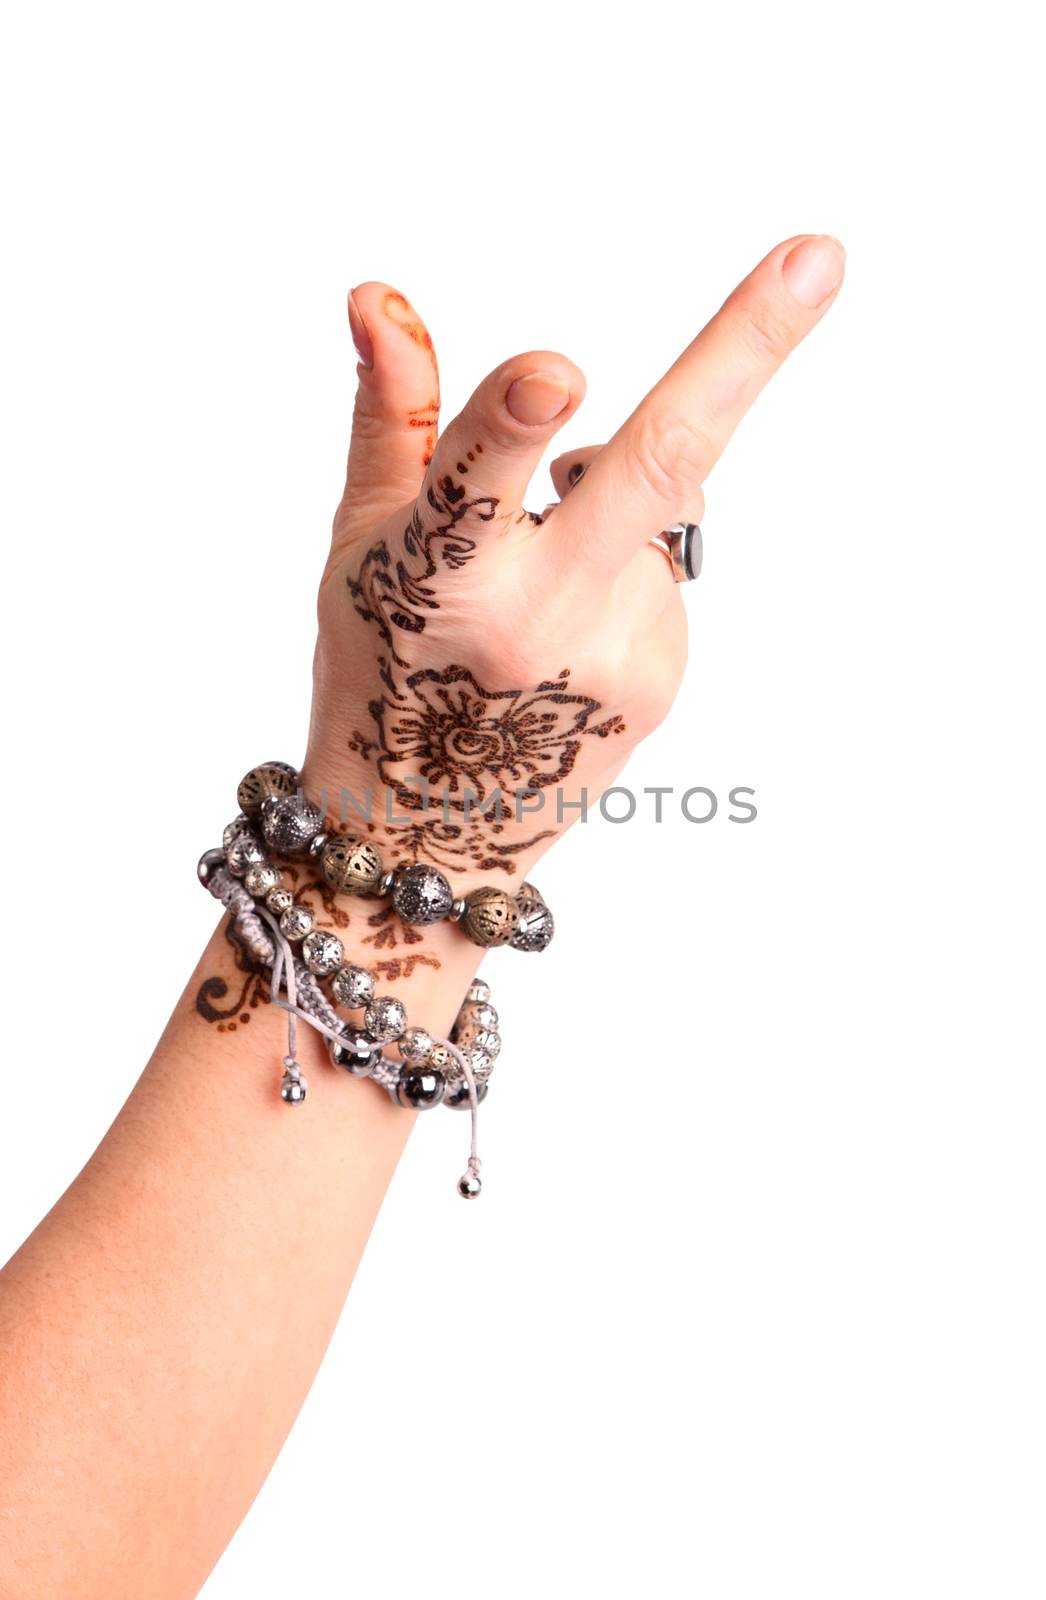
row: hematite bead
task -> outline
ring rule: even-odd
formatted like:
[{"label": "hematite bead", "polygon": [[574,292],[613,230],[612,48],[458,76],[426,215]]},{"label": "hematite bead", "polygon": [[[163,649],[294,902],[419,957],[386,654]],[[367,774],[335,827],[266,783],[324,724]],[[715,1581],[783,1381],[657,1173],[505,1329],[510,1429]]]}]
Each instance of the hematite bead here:
[{"label": "hematite bead", "polygon": [[469,1171],[462,1175],[458,1181],[457,1188],[459,1195],[467,1199],[477,1198],[481,1194],[482,1184],[480,1178],[476,1173]]},{"label": "hematite bead", "polygon": [[375,890],[383,875],[384,869],[380,854],[372,843],[351,836],[337,835],[331,837],[324,847],[321,858],[321,870],[326,881],[335,892],[354,894],[366,894]]},{"label": "hematite bead", "polygon": [[302,940],[313,931],[315,920],[313,913],[306,907],[293,903],[280,917],[280,928],[286,938],[293,943]]},{"label": "hematite bead", "polygon": [[470,892],[466,897],[466,910],[461,925],[467,936],[476,944],[489,947],[504,944],[510,941],[517,928],[519,915],[515,900],[505,892],[493,886],[484,886]]},{"label": "hematite bead", "polygon": [[376,894],[383,897],[391,893],[397,875],[395,870],[391,870],[384,873],[376,886],[375,891]]},{"label": "hematite bead", "polygon": [[314,859],[318,859],[322,854],[331,837],[328,833],[321,831],[314,836],[311,840],[308,847],[308,855]]},{"label": "hematite bead", "polygon": [[226,862],[229,870],[234,876],[242,878],[251,867],[265,864],[265,852],[261,843],[253,833],[244,831],[236,835],[225,852]]},{"label": "hematite bead", "polygon": [[266,897],[266,905],[271,914],[279,918],[294,904],[293,893],[287,888],[283,886],[277,886],[270,890]]},{"label": "hematite bead", "polygon": [[409,924],[420,926],[429,925],[445,918],[453,906],[454,899],[450,884],[442,872],[424,863],[417,863],[398,871],[392,890],[392,903],[399,916]]},{"label": "hematite bead", "polygon": [[407,1029],[398,1042],[399,1051],[403,1060],[412,1065],[421,1065],[429,1059],[434,1047],[434,1041],[428,1032],[422,1028],[414,1027]]},{"label": "hematite bead", "polygon": [[281,879],[279,871],[269,863],[264,862],[248,869],[244,876],[244,886],[255,899],[263,899],[275,888],[279,886]]},{"label": "hematite bead", "polygon": [[287,1104],[296,1105],[303,1103],[306,1097],[307,1088],[305,1080],[301,1077],[285,1072],[281,1085],[281,1097]]},{"label": "hematite bead", "polygon": [[369,1004],[374,997],[375,987],[375,976],[366,969],[350,964],[341,967],[332,980],[332,991],[338,1003],[349,1009],[355,1009]]},{"label": "hematite bead", "polygon": [[332,1062],[337,1066],[357,1077],[366,1077],[371,1074],[381,1058],[380,1047],[374,1039],[363,1033],[348,1034],[341,1040],[328,1040],[328,1047]]},{"label": "hematite bead", "polygon": [[310,972],[319,977],[325,977],[335,972],[341,965],[344,955],[343,943],[335,934],[326,929],[315,929],[304,938],[302,949],[302,956]]},{"label": "hematite bead", "polygon": [[445,1083],[442,1074],[428,1065],[408,1068],[401,1076],[396,1087],[396,1097],[400,1105],[418,1110],[426,1110],[438,1105],[444,1097]]},{"label": "hematite bead", "polygon": [[265,799],[272,795],[283,797],[293,795],[300,786],[300,774],[291,766],[285,762],[273,761],[261,764],[247,773],[238,786],[237,801],[243,812],[249,815],[256,815]]},{"label": "hematite bead", "polygon": [[[468,1109],[470,1105],[470,1095],[467,1081],[463,1077],[453,1085],[446,1092],[443,1103],[453,1109]],[[489,1084],[485,1081],[477,1081],[477,1102],[482,1103],[488,1092]]]},{"label": "hematite bead", "polygon": [[540,952],[550,944],[554,934],[554,919],[551,910],[532,886],[525,883],[515,897],[519,916],[518,926],[510,941],[512,948],[527,952]]},{"label": "hematite bead", "polygon": [[261,812],[262,828],[267,843],[278,854],[291,856],[305,852],[312,838],[322,829],[323,816],[319,808],[297,793],[283,798],[269,796],[263,804]]},{"label": "hematite bead", "polygon": [[199,881],[206,887],[210,882],[215,872],[226,865],[225,850],[213,849],[205,852],[198,862],[197,871]]},{"label": "hematite bead", "polygon": [[390,1042],[399,1038],[407,1027],[407,1012],[402,1002],[394,996],[380,996],[373,999],[367,1007],[364,1020],[366,1029],[376,1039],[383,1042]]}]

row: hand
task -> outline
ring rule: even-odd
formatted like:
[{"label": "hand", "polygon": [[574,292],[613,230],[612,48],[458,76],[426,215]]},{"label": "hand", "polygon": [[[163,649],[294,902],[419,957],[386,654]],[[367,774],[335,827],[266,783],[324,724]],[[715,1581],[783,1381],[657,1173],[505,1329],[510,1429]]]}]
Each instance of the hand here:
[{"label": "hand", "polygon": [[[605,446],[561,455],[551,470],[561,503],[544,517],[524,509],[526,489],[547,445],[584,399],[584,376],[566,357],[545,350],[519,355],[495,369],[444,433],[438,434],[439,384],[433,341],[407,300],[384,284],[367,282],[349,297],[350,324],[361,360],[347,481],[321,586],[314,700],[306,777],[312,793],[324,790],[334,819],[359,831],[354,812],[339,816],[339,792],[375,795],[371,826],[389,863],[432,859],[463,887],[501,875],[515,879],[579,813],[568,806],[586,789],[589,805],[616,778],[634,746],[663,720],[678,689],[686,659],[686,613],[665,554],[648,541],[672,522],[701,520],[703,482],[760,389],[831,305],[843,279],[844,251],[832,238],[805,236],[782,243],[762,261]],[[383,790],[391,792],[393,814],[411,821],[388,824]],[[505,798],[501,819],[486,810],[498,790]]]}]

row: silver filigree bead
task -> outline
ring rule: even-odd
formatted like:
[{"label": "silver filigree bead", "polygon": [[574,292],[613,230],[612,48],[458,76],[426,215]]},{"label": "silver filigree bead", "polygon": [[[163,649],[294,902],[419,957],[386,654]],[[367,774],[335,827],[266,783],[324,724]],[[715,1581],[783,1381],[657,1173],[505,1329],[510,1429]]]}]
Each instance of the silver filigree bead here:
[{"label": "silver filigree bead", "polygon": [[487,1056],[493,1061],[499,1055],[502,1045],[501,1037],[494,1029],[479,1029],[469,1047],[471,1060],[471,1052],[479,1052]]},{"label": "silver filigree bead", "polygon": [[435,1043],[430,1034],[422,1028],[413,1027],[407,1029],[397,1043],[403,1061],[412,1065],[422,1065],[430,1058]]},{"label": "silver filigree bead", "polygon": [[334,1065],[357,1077],[370,1077],[382,1059],[380,1047],[375,1040],[364,1033],[348,1033],[340,1040],[328,1039],[328,1050]]},{"label": "silver filigree bead", "polygon": [[304,939],[302,947],[302,956],[310,972],[317,977],[325,977],[331,975],[341,966],[344,956],[344,949],[341,941],[331,930],[316,928]]},{"label": "silver filigree bead", "polygon": [[364,1019],[366,1030],[376,1039],[382,1042],[391,1042],[400,1038],[407,1026],[407,1012],[402,1002],[396,996],[378,996],[371,1001],[367,1008]]},{"label": "silver filigree bead", "polygon": [[375,977],[369,970],[350,964],[342,967],[336,972],[332,980],[332,991],[337,1002],[348,1009],[354,1009],[368,1005],[374,997],[375,989]]},{"label": "silver filigree bead", "polygon": [[487,983],[479,979],[474,979],[468,989],[466,998],[467,1002],[485,1002],[490,1000],[490,989]]},{"label": "silver filigree bead", "polygon": [[448,879],[438,869],[424,863],[417,863],[398,871],[392,890],[392,904],[398,915],[410,925],[426,926],[444,919],[455,901]]},{"label": "silver filigree bead", "polygon": [[463,1023],[471,1023],[474,1029],[487,1029],[496,1030],[498,1026],[499,1016],[495,1007],[488,1001],[470,1001],[464,1005],[459,1013],[456,1026],[460,1028]]},{"label": "silver filigree bead", "polygon": [[555,929],[553,914],[550,909],[531,886],[525,884],[516,897],[519,919],[517,927],[509,942],[512,948],[526,952],[540,952],[547,948],[553,938]]},{"label": "silver filigree bead", "polygon": [[478,1015],[479,1011],[492,1014],[496,1019],[497,1013],[488,1003],[474,1006],[469,1005],[464,1008],[456,1021],[454,1029],[454,1042],[464,1050],[478,1049],[484,1051],[492,1057],[496,1056],[500,1048],[500,1038],[495,1027],[480,1020]]},{"label": "silver filigree bead", "polygon": [[256,899],[263,899],[281,883],[281,875],[277,868],[266,861],[258,865],[250,867],[244,876],[244,888]]},{"label": "silver filigree bead", "polygon": [[281,885],[271,889],[266,897],[266,906],[272,915],[279,918],[295,903],[292,891],[286,887]]},{"label": "silver filigree bead", "polygon": [[244,833],[254,833],[253,824],[247,816],[241,813],[226,826],[223,832],[223,850],[227,852],[236,837]]},{"label": "silver filigree bead", "polygon": [[242,878],[251,867],[265,864],[265,851],[257,836],[250,832],[242,832],[235,836],[225,853],[227,868],[234,876]]},{"label": "silver filigree bead", "polygon": [[287,939],[293,943],[304,939],[312,932],[315,925],[315,918],[312,912],[304,906],[294,903],[280,915],[279,923],[281,930]]},{"label": "silver filigree bead", "polygon": [[261,810],[262,830],[266,841],[272,850],[281,855],[296,855],[306,851],[311,841],[322,829],[323,815],[319,808],[300,795],[295,794],[281,798],[270,796],[264,803]]},{"label": "silver filigree bead", "polygon": [[482,1049],[471,1047],[465,1052],[471,1068],[478,1082],[485,1082],[493,1070],[494,1058]]}]

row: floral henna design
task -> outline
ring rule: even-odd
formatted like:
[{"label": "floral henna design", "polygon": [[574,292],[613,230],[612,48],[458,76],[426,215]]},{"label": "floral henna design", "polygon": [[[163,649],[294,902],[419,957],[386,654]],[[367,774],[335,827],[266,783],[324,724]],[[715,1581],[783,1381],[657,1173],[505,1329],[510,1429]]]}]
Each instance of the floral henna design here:
[{"label": "floral henna design", "polygon": [[376,763],[383,782],[407,810],[424,806],[424,794],[401,780],[418,774],[441,792],[447,808],[464,812],[470,804],[481,807],[496,789],[540,789],[562,782],[571,772],[584,736],[606,737],[625,730],[620,715],[593,724],[592,719],[601,709],[599,701],[569,690],[569,668],[531,690],[486,690],[464,666],[451,666],[440,672],[428,668],[410,673],[396,702],[384,697],[369,707],[378,729],[380,754]]}]

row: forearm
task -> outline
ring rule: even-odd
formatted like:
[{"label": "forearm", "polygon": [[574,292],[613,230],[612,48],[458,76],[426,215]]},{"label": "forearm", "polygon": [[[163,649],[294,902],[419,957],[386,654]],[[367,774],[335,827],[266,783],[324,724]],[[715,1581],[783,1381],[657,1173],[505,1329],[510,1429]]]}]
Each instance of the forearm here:
[{"label": "forearm", "polygon": [[[299,1055],[309,1083],[307,1104],[291,1110],[278,1098],[279,1069],[286,1047],[285,1015],[272,1004],[247,1002],[243,1020],[207,1021],[196,1001],[208,979],[224,979],[233,998],[246,980],[221,927],[210,941],[146,1070],[93,1158],[0,1275],[0,1326],[4,1350],[0,1435],[4,1438],[0,1525],[0,1589],[6,1597],[193,1596],[227,1543],[272,1466],[322,1359],[385,1191],[415,1119],[376,1086],[334,1071],[318,1034],[299,1029]],[[426,932],[423,962],[400,990],[413,1016],[445,1034],[482,953],[446,925]],[[344,934],[350,958],[367,958]]]}]

